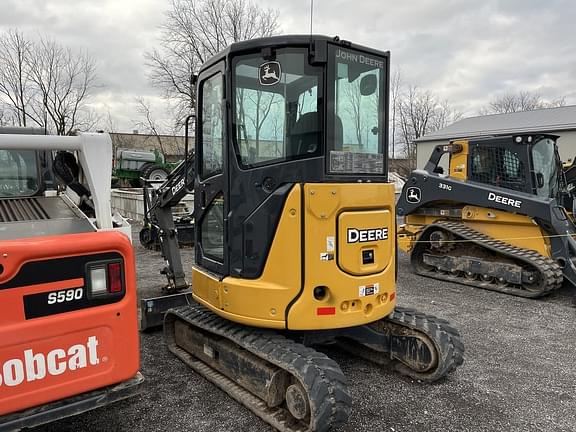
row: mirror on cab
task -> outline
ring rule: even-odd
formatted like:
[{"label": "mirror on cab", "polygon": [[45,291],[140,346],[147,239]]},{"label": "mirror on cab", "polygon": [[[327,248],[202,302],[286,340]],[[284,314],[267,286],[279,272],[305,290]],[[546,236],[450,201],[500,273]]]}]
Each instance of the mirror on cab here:
[{"label": "mirror on cab", "polygon": [[377,88],[377,76],[374,74],[369,74],[362,77],[360,84],[360,89],[361,95],[366,96],[372,95],[376,90]]}]

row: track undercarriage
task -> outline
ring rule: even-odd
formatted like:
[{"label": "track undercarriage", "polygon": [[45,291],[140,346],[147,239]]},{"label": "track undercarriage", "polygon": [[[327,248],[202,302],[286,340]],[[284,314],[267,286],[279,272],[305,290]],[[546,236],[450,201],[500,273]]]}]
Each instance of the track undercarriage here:
[{"label": "track undercarriage", "polygon": [[458,222],[440,221],[427,227],[421,234],[411,254],[411,263],[417,274],[528,298],[540,297],[550,293],[562,286],[563,278],[562,269],[558,263],[534,251],[513,246],[475,231]]},{"label": "track undercarriage", "polygon": [[399,308],[389,317],[364,326],[348,329],[312,332],[281,332],[244,326],[229,322],[197,304],[172,309],[166,314],[165,331],[169,349],[192,368],[280,431],[326,431],[347,421],[351,405],[345,377],[337,363],[308,345],[333,342],[343,349],[386,368],[398,371],[415,379],[431,382],[439,379],[463,363],[464,348],[459,333],[445,321],[407,309]]}]

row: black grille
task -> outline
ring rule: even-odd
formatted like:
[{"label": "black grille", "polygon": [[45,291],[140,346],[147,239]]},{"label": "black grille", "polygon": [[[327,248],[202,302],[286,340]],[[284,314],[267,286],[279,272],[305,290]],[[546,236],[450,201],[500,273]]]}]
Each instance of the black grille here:
[{"label": "black grille", "polygon": [[471,148],[471,154],[470,180],[486,184],[518,191],[526,191],[527,181],[527,174],[525,171],[524,165],[519,156],[516,152],[509,149],[495,146],[478,145]]},{"label": "black grille", "polygon": [[33,198],[22,198],[20,199],[8,199],[0,200],[0,222],[18,222],[50,219],[47,213],[37,200]]}]

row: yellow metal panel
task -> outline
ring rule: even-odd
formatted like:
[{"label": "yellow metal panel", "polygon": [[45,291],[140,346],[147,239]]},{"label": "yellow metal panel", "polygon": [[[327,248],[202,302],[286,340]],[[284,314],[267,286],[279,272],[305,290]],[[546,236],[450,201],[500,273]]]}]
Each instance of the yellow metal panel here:
[{"label": "yellow metal panel", "polygon": [[[511,245],[527,249],[534,250],[547,257],[551,256],[550,244],[545,232],[529,217],[508,212],[474,206],[464,206],[462,211],[461,219],[463,224],[477,231],[493,238],[501,240]],[[406,219],[406,224],[402,226],[398,233],[398,247],[405,252],[410,252],[418,239],[421,231],[427,226],[441,220],[449,220],[449,218],[434,216],[408,215]]]},{"label": "yellow metal panel", "polygon": [[[301,330],[327,329],[354,326],[377,320],[390,314],[395,307],[395,254],[393,240],[395,235],[394,202],[394,188],[392,184],[307,184],[303,191],[299,184],[288,195],[262,277],[254,280],[227,277],[222,281],[196,269],[193,273],[193,290],[195,299],[218,314],[233,321],[252,326]],[[381,222],[381,217],[373,220],[373,214],[387,214],[390,247],[379,246],[377,270],[374,274],[357,276],[346,273],[337,266],[338,253],[347,253],[348,244],[338,247],[337,219],[342,212],[357,213],[365,211],[367,218],[354,218],[354,223],[358,222],[358,228],[373,228],[372,223]],[[327,287],[327,295],[319,300],[314,297],[314,287]],[[302,256],[303,252],[305,269],[304,286],[302,290]],[[305,193],[305,208],[301,209],[301,193]],[[301,245],[302,229],[306,241]]]},{"label": "yellow metal panel", "polygon": [[438,216],[430,216],[409,214],[405,218],[405,224],[400,225],[397,235],[397,242],[399,249],[408,254],[413,249],[421,231],[428,225],[433,223],[440,219]]},{"label": "yellow metal panel", "polygon": [[465,206],[462,211],[462,219],[465,225],[492,238],[501,240],[511,245],[527,249],[534,250],[544,256],[551,257],[551,252],[549,244],[549,239],[545,237],[546,233],[542,231],[538,225],[534,223],[530,217],[502,211],[472,206]]},{"label": "yellow metal panel", "polygon": [[450,163],[450,169],[449,176],[455,179],[459,180],[466,181],[468,177],[467,172],[467,159],[469,152],[469,144],[468,140],[456,140],[451,143],[458,144],[462,146],[462,151],[457,153],[451,154]]},{"label": "yellow metal panel", "polygon": [[[341,213],[338,218],[338,263],[341,269],[352,275],[365,275],[383,271],[388,264],[393,246],[394,238],[389,236],[388,230],[392,222],[392,216],[389,210],[380,210],[368,211],[362,210],[357,212],[351,211]],[[374,256],[374,263],[363,264],[363,252],[372,252]]]},{"label": "yellow metal panel", "polygon": [[260,319],[252,317],[248,317],[243,315],[234,314],[220,309],[214,308],[214,306],[203,299],[193,294],[193,298],[199,303],[210,309],[217,314],[228,320],[242,324],[257,327],[269,328],[278,329],[284,329],[285,325],[284,321],[272,320]]},{"label": "yellow metal panel", "polygon": [[[337,224],[339,214],[346,212],[359,213],[363,211],[368,215],[378,212],[388,212],[391,220],[388,227],[388,237],[393,241],[395,234],[394,206],[395,198],[393,184],[367,184],[308,184],[304,185],[305,205],[305,222],[304,226],[305,240],[305,281],[304,288],[288,312],[288,328],[296,330],[328,329],[354,326],[377,320],[390,314],[395,306],[395,254],[394,247],[382,248],[378,261],[383,270],[370,275],[352,275],[338,267],[338,254],[347,254],[349,245],[345,243],[337,249],[337,245],[341,245]],[[359,216],[355,221],[362,225],[357,228],[373,228],[371,215],[364,219]],[[315,287],[326,287],[327,295],[321,299],[315,299],[314,294]],[[371,295],[362,296],[361,292],[368,292],[379,291]],[[333,209],[337,201],[338,211]]]},{"label": "yellow metal panel", "polygon": [[193,267],[192,272],[192,286],[194,295],[202,299],[216,309],[220,309],[222,304],[220,294],[220,287],[221,283],[218,279],[196,267]]},{"label": "yellow metal panel", "polygon": [[[301,186],[296,184],[287,197],[271,248],[269,252],[264,270],[260,278],[254,279],[245,279],[233,277],[226,277],[218,286],[218,295],[207,296],[215,290],[208,290],[203,286],[198,286],[194,280],[193,289],[194,293],[198,298],[202,299],[201,303],[212,309],[220,315],[237,322],[255,326],[281,328],[285,327],[285,311],[289,303],[297,294],[300,290],[301,282],[301,233]],[[198,281],[207,286],[205,279]]]}]

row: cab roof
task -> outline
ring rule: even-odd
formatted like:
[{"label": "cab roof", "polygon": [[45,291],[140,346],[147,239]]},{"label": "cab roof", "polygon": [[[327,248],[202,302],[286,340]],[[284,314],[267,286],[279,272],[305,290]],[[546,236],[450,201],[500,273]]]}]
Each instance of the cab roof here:
[{"label": "cab roof", "polygon": [[370,54],[390,58],[390,51],[382,51],[356,44],[340,39],[338,36],[332,37],[321,35],[283,35],[263,38],[252,39],[233,43],[206,61],[201,67],[200,72],[209,68],[220,60],[247,52],[252,52],[266,48],[281,48],[299,46],[315,46],[331,43],[349,49],[363,51]]}]

